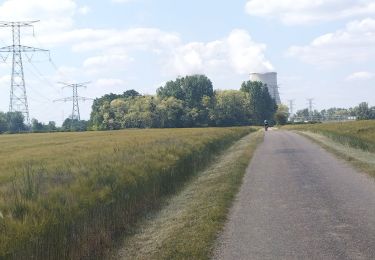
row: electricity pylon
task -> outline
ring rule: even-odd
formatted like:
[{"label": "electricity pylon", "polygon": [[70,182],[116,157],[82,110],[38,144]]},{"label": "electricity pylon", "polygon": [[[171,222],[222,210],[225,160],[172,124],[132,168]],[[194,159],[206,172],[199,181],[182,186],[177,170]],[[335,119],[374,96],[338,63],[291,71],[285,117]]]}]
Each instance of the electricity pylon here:
[{"label": "electricity pylon", "polygon": [[289,104],[289,118],[291,119],[293,117],[294,111],[294,100],[288,100]]},{"label": "electricity pylon", "polygon": [[289,112],[292,116],[294,113],[294,100],[288,100],[289,104]]},{"label": "electricity pylon", "polygon": [[73,103],[71,118],[73,120],[75,119],[80,120],[80,114],[79,105],[79,101],[83,101],[92,100],[91,98],[83,97],[78,96],[78,88],[82,87],[86,88],[86,85],[90,83],[91,82],[77,83],[71,84],[60,82],[60,84],[66,85],[62,88],[72,88],[73,92],[73,96],[55,100],[53,101],[56,102],[61,101],[63,102],[72,101]]},{"label": "electricity pylon", "polygon": [[39,21],[25,21],[21,22],[0,22],[0,27],[10,27],[12,30],[12,35],[13,45],[7,46],[0,48],[0,53],[12,53],[12,69],[11,84],[10,95],[9,112],[21,112],[24,116],[26,121],[30,126],[30,121],[28,104],[25,83],[23,66],[22,59],[22,53],[33,52],[50,52],[48,50],[26,46],[21,45],[21,27],[33,27],[32,23],[33,24]]},{"label": "electricity pylon", "polygon": [[313,103],[314,99],[313,98],[309,98],[307,99],[309,106],[309,111],[310,121],[314,120],[313,119]]}]

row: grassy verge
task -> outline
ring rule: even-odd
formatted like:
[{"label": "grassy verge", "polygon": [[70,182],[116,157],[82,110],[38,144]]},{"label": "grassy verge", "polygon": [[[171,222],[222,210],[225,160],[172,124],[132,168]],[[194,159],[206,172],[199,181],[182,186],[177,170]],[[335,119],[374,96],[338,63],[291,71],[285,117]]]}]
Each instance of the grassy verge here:
[{"label": "grassy verge", "polygon": [[[118,233],[126,233],[137,219],[149,208],[159,203],[161,197],[172,193],[195,173],[207,165],[215,155],[254,129],[248,128],[207,128],[205,129],[177,129],[126,131],[93,133],[68,133],[4,136],[0,136],[0,174],[0,259],[91,259],[95,256],[99,257],[105,248],[110,248]],[[25,158],[32,159],[25,163]]]},{"label": "grassy verge", "polygon": [[375,153],[375,120],[368,120],[366,121],[340,122],[336,123],[329,123],[309,125],[293,125],[284,127],[284,129],[290,129],[302,131],[307,131],[320,134],[325,136],[339,143],[358,149]]},{"label": "grassy verge", "polygon": [[375,178],[375,153],[370,152],[359,149],[354,148],[347,144],[343,144],[336,141],[335,140],[321,134],[314,133],[310,132],[306,132],[296,131],[299,133],[313,141],[317,143],[324,148],[329,151],[333,153],[340,158],[344,159],[352,164],[360,170],[369,174]]},{"label": "grassy verge", "polygon": [[243,138],[232,146],[223,154],[216,159],[212,166],[196,175],[177,195],[169,198],[162,210],[139,222],[138,227],[132,235],[126,239],[122,247],[111,259],[210,259],[215,241],[225,222],[229,208],[240,186],[245,170],[256,147],[263,139],[263,133],[259,131]]}]

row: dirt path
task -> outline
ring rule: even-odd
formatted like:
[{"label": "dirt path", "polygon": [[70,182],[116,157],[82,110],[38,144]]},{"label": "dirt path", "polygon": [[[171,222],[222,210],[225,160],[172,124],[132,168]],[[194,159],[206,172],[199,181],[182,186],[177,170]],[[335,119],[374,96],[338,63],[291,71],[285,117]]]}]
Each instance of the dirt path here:
[{"label": "dirt path", "polygon": [[265,137],[265,142],[259,146],[254,156],[244,180],[244,183],[233,207],[223,233],[219,239],[214,258],[219,259],[375,259],[375,183],[373,179],[364,174],[358,172],[344,162],[339,160],[309,140],[294,133],[283,131],[268,131]]}]

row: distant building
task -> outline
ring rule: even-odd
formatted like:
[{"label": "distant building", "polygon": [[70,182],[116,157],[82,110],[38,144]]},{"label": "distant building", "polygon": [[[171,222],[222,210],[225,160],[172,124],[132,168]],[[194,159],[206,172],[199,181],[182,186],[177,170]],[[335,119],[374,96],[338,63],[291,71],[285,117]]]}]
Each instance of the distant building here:
[{"label": "distant building", "polygon": [[280,96],[279,94],[277,80],[277,73],[275,72],[269,72],[267,73],[251,73],[250,76],[250,81],[259,81],[266,85],[267,85],[268,90],[271,97],[275,100],[278,105],[281,104]]}]

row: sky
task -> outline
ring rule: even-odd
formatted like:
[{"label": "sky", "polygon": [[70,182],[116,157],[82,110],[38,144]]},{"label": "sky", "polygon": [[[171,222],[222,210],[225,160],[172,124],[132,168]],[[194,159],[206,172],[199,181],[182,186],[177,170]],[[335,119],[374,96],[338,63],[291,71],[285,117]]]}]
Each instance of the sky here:
[{"label": "sky", "polygon": [[[134,89],[143,94],[155,94],[157,88],[179,76],[194,74],[205,74],[212,80],[215,89],[239,89],[242,82],[248,80],[251,72],[277,71],[282,103],[289,104],[287,100],[294,100],[294,110],[307,108],[307,98],[314,98],[314,109],[337,107],[353,107],[364,101],[375,106],[375,0],[235,0],[231,1],[203,0],[178,1],[169,0],[0,0],[0,16],[3,21],[41,20],[31,28],[22,28],[21,44],[50,50],[51,60],[47,53],[36,53],[23,56],[23,61],[30,116],[43,122],[54,121],[59,124],[72,113],[72,102],[54,102],[54,100],[72,96],[72,90],[57,82],[73,83],[90,82],[87,87],[79,89],[79,96],[96,98],[108,93],[121,93],[129,89]],[[0,111],[8,111],[12,56],[1,52],[0,67]],[[11,28],[0,28],[0,46],[12,45]],[[89,119],[92,101],[80,102],[81,119]]]}]

